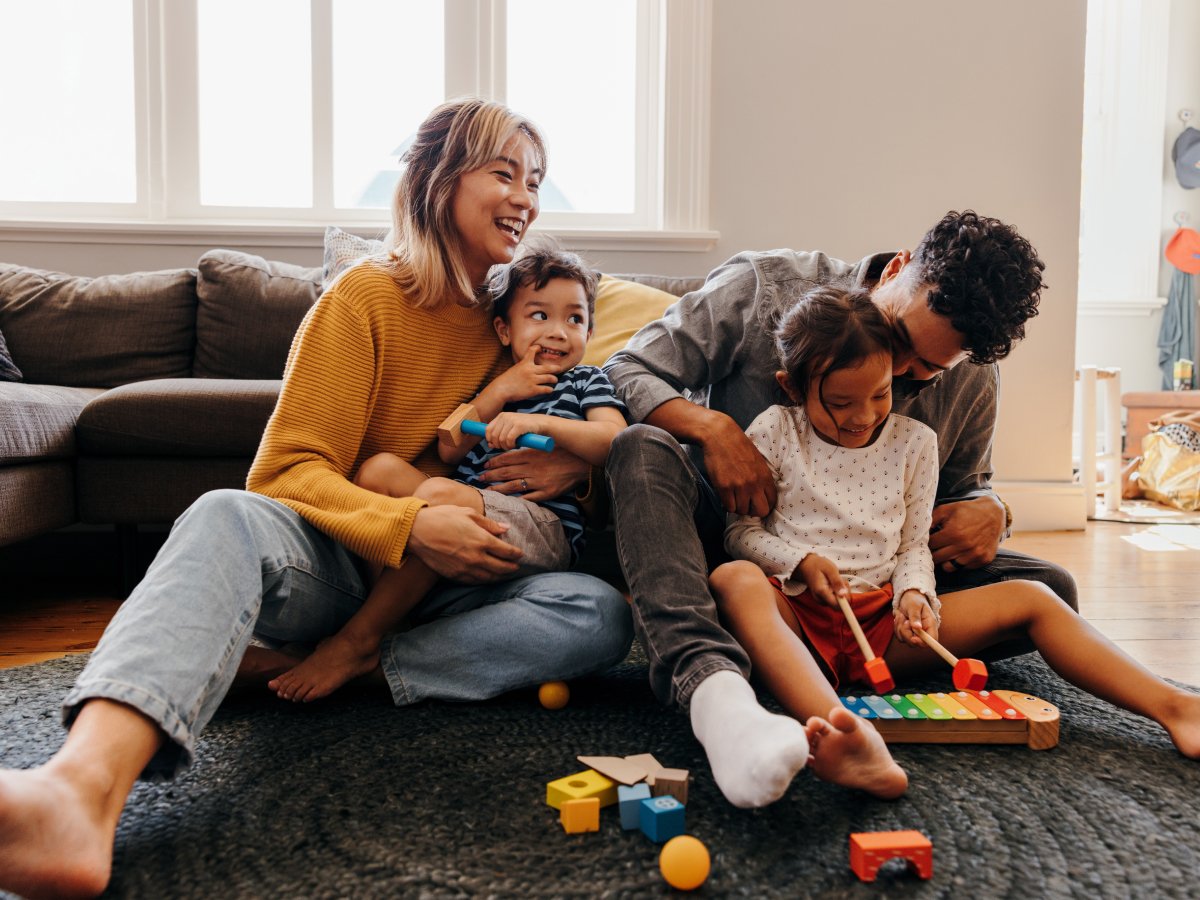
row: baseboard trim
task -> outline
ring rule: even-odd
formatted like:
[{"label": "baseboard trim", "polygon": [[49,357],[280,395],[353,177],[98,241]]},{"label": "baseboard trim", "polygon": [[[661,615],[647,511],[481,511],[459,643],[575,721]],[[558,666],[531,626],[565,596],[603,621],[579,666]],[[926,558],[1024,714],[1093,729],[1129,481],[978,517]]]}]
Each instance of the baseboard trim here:
[{"label": "baseboard trim", "polygon": [[1087,521],[1081,485],[1070,482],[1049,482],[1002,481],[993,483],[993,487],[1013,511],[1013,531],[1025,531],[1084,530]]}]

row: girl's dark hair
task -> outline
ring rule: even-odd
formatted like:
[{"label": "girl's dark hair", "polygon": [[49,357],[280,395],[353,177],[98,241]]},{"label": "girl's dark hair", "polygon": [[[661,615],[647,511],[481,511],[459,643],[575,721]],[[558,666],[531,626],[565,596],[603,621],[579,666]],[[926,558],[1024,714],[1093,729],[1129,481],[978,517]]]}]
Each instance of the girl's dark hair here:
[{"label": "girl's dark hair", "polygon": [[780,364],[799,396],[806,396],[814,381],[819,382],[834,371],[853,366],[876,354],[893,352],[894,338],[891,324],[866,290],[850,285],[821,285],[808,291],[783,315],[774,332]]},{"label": "girl's dark hair", "polygon": [[588,316],[588,331],[592,330],[594,323],[594,309],[598,275],[577,254],[546,246],[530,249],[514,262],[494,269],[488,281],[487,290],[492,302],[493,315],[507,321],[510,306],[518,288],[532,286],[534,290],[541,290],[551,279],[562,278],[577,282],[583,287],[586,299]]}]

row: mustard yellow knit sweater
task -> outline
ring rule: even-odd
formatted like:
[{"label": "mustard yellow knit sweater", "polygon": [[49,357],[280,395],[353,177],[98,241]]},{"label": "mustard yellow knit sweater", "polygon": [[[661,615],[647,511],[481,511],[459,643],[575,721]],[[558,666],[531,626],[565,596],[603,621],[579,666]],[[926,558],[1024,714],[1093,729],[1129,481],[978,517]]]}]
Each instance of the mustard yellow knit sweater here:
[{"label": "mustard yellow knit sweater", "polygon": [[361,557],[393,567],[400,564],[416,513],[426,504],[414,498],[392,498],[357,487],[350,480],[363,460],[381,451],[393,452],[428,474],[447,474],[449,469],[437,456],[434,442],[437,426],[461,403],[470,399],[508,364],[486,308],[467,308],[451,303],[437,309],[416,309],[407,301],[388,272],[379,263],[367,261],[344,274],[309,311],[293,340],[285,371],[281,395],[268,424],[247,480],[248,489],[278,500]]}]

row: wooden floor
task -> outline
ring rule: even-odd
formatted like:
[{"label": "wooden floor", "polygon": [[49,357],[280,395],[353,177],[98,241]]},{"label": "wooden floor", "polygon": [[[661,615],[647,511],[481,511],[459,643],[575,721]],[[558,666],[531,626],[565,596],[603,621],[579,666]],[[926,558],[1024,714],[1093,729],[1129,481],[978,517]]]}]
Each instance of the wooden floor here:
[{"label": "wooden floor", "polygon": [[[1017,533],[1007,546],[1060,563],[1073,572],[1079,585],[1081,612],[1119,646],[1158,674],[1200,686],[1200,525],[1152,526],[1094,522],[1081,532]],[[0,607],[0,668],[21,665],[91,649],[120,601],[116,587],[90,588],[86,583],[47,580],[4,587]]]}]

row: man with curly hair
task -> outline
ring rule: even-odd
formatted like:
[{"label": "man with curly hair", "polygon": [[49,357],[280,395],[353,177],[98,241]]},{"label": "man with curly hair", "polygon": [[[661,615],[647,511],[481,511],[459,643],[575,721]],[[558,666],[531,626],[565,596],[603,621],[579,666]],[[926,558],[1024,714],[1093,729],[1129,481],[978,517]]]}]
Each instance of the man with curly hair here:
[{"label": "man with curly hair", "polygon": [[[915,250],[878,254],[850,264],[818,252],[778,251],[741,253],[711,273],[701,288],[685,296],[637,335],[604,367],[635,422],[614,440],[607,465],[619,558],[633,599],[635,628],[649,659],[651,687],[662,702],[689,710],[693,729],[705,749],[718,786],[732,803],[749,808],[780,798],[809,755],[808,735],[802,723],[764,711],[747,681],[751,669],[746,653],[719,623],[706,575],[722,559],[726,513],[766,516],[775,504],[773,473],[743,431],[766,407],[785,401],[774,375],[779,367],[772,336],[778,317],[813,286],[838,282],[864,287],[893,323],[895,335],[893,411],[929,425],[938,436],[940,474],[929,544],[938,570],[938,594],[1016,578],[1042,582],[1077,609],[1076,587],[1070,574],[1056,565],[1001,548],[1012,519],[991,486],[991,451],[997,414],[998,362],[1024,335],[1026,321],[1037,314],[1044,264],[1028,241],[1006,223],[968,211],[949,213],[926,234]],[[858,723],[851,721],[819,736],[821,747],[852,759],[863,743]]]}]

